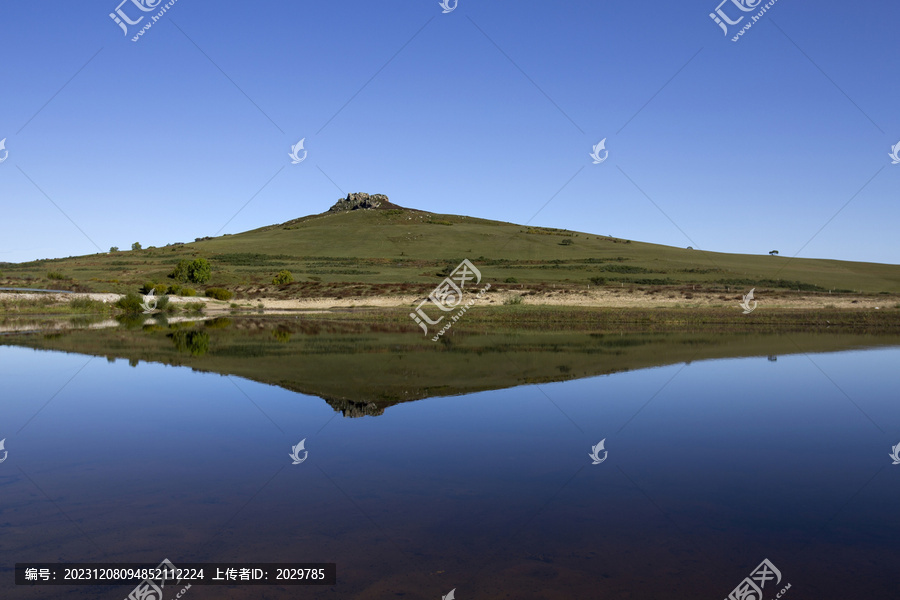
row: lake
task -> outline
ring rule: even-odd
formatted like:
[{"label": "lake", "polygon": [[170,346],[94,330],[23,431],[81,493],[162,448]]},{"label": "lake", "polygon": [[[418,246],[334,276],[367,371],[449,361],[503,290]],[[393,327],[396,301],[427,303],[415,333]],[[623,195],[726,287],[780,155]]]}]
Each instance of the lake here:
[{"label": "lake", "polygon": [[[313,562],[337,563],[336,587],[191,587],[184,598],[441,598],[454,589],[456,599],[726,598],[754,572],[766,599],[807,597],[888,598],[900,596],[900,467],[888,456],[900,440],[900,339],[894,335],[784,333],[780,334],[509,332],[449,336],[445,344],[380,325],[239,317],[184,323],[167,322],[0,337],[0,376],[4,385],[0,431],[9,458],[0,464],[0,598],[126,598],[131,587],[29,587],[12,585],[15,562]],[[297,465],[289,455],[302,439],[307,458]]]}]

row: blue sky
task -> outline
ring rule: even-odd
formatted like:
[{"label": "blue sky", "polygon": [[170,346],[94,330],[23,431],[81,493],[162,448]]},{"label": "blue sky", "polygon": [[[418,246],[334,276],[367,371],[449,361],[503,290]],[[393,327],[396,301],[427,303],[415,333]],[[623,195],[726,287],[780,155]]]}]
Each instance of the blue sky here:
[{"label": "blue sky", "polygon": [[[767,253],[899,263],[900,169],[887,155],[900,140],[900,59],[895,38],[900,5],[886,1],[867,3],[865,11],[849,2],[780,0],[735,43],[709,17],[720,0],[565,2],[459,0],[456,10],[443,15],[437,0],[397,2],[255,2],[178,0],[136,43],[130,37],[157,11],[143,13],[129,0],[121,8],[132,19],[148,15],[126,35],[109,17],[121,0],[73,3],[6,2],[0,5],[0,34],[5,54],[0,66],[0,132],[10,156],[0,165],[0,262],[86,254],[139,241],[146,247],[222,233],[234,233],[325,210],[346,192],[384,193],[400,206],[606,234],[630,239],[728,252]],[[588,153],[604,137],[610,157],[595,166]],[[303,137],[307,159],[293,166],[287,153]],[[748,16],[729,1],[721,9],[734,18]]]}]

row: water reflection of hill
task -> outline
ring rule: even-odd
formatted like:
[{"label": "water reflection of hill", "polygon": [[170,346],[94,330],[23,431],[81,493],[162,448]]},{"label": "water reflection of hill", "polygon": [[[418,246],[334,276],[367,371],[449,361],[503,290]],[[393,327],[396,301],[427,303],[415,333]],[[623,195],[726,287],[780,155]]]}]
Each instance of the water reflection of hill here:
[{"label": "water reflection of hill", "polygon": [[43,334],[11,335],[0,338],[0,344],[126,359],[134,365],[141,361],[191,367],[195,370],[233,375],[325,399],[333,408],[350,417],[382,414],[388,406],[408,401],[523,385],[568,380],[677,363],[717,358],[758,356],[770,360],[782,354],[835,351],[877,346],[900,345],[899,335],[795,333],[786,334],[716,333],[635,333],[532,331],[503,331],[475,334],[458,333],[436,343],[397,325],[360,322],[240,317],[215,319],[203,322],[166,323],[98,330],[80,329]]}]

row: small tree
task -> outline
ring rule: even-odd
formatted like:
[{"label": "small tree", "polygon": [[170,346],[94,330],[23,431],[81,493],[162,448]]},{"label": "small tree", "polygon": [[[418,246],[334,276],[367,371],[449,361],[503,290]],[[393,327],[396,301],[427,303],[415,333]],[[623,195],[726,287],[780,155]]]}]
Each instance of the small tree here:
[{"label": "small tree", "polygon": [[771,255],[777,255],[780,253],[776,250],[773,250],[768,253]]},{"label": "small tree", "polygon": [[211,268],[209,262],[204,258],[199,258],[191,262],[188,268],[188,277],[191,282],[200,284],[208,282],[211,277]]},{"label": "small tree", "polygon": [[192,262],[182,258],[178,263],[172,273],[169,274],[169,277],[180,283],[185,283],[189,281],[189,268]]},{"label": "small tree", "polygon": [[118,252],[119,250],[119,248],[115,246],[114,246],[110,248],[110,252]]},{"label": "small tree", "polygon": [[142,247],[140,243],[138,242],[136,242],[132,244],[132,251],[137,251],[142,249]]},{"label": "small tree", "polygon": [[287,284],[293,282],[294,280],[291,272],[287,270],[282,270],[275,276],[273,280],[273,284],[280,285]]},{"label": "small tree", "polygon": [[568,238],[564,238],[560,243],[560,245],[571,245],[574,243],[572,239]]}]

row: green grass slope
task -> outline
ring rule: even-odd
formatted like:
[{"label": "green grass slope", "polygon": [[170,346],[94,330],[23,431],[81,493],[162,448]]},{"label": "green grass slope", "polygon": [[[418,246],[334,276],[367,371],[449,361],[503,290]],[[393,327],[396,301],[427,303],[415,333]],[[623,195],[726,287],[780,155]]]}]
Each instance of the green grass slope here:
[{"label": "green grass slope", "polygon": [[[124,292],[146,282],[173,283],[167,276],[180,259],[208,258],[214,271],[208,286],[230,287],[246,298],[270,292],[290,296],[306,296],[357,290],[375,294],[428,290],[441,279],[439,273],[468,257],[481,271],[486,280],[493,283],[552,284],[573,288],[600,285],[700,286],[706,289],[742,289],[753,287],[870,293],[900,293],[900,266],[882,264],[758,255],[729,254],[678,248],[574,231],[525,226],[464,216],[429,213],[412,209],[389,209],[318,214],[246,232],[158,248],[0,265],[0,286]],[[291,270],[296,283],[280,287],[272,284],[272,277],[281,270]]]}]

